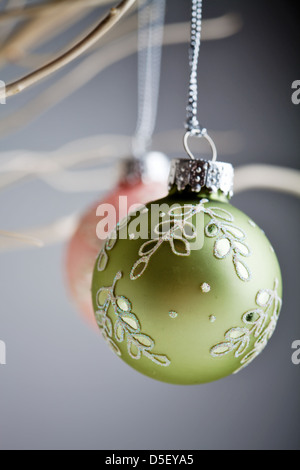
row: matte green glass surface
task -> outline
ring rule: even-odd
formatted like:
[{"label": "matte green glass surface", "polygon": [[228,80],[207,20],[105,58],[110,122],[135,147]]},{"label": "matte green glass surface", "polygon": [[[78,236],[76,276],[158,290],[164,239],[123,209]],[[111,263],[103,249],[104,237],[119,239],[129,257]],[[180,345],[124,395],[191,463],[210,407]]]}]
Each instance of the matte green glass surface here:
[{"label": "matte green glass surface", "polygon": [[[224,209],[232,215],[234,220],[231,224],[243,231],[246,236],[244,242],[252,251],[248,257],[238,256],[251,270],[251,279],[247,282],[238,277],[233,261],[234,250],[221,260],[217,258],[214,249],[218,237],[204,236],[203,248],[191,252],[189,256],[179,256],[174,253],[168,241],[163,242],[151,258],[145,271],[138,279],[132,281],[130,274],[133,266],[140,259],[139,250],[147,240],[143,239],[132,240],[119,238],[125,229],[120,230],[115,244],[111,249],[106,251],[107,263],[104,271],[99,271],[97,261],[93,278],[92,293],[95,312],[100,311],[97,302],[97,294],[102,287],[112,287],[117,272],[123,276],[115,283],[114,296],[123,296],[131,302],[131,313],[135,315],[140,325],[140,332],[153,340],[154,346],[150,353],[166,356],[171,363],[167,366],[161,366],[142,353],[140,359],[135,359],[128,354],[128,336],[125,331],[123,341],[118,341],[114,330],[110,331],[112,340],[118,347],[123,360],[138,371],[154,379],[176,384],[200,384],[220,379],[231,374],[241,367],[241,360],[253,348],[256,338],[251,334],[249,346],[242,355],[236,357],[236,349],[220,357],[212,357],[211,350],[215,346],[225,341],[225,333],[234,328],[244,328],[243,315],[250,310],[260,309],[256,302],[258,291],[267,289],[273,290],[277,278],[278,282],[278,296],[282,295],[280,268],[275,253],[263,231],[258,227],[243,213],[228,203],[225,198],[203,194],[185,196],[175,192],[155,204],[198,204],[202,197],[210,199],[204,207]],[[108,315],[114,328],[118,318],[111,304]],[[130,217],[129,225],[136,217],[151,220],[150,212]],[[211,217],[205,213],[201,230],[203,231],[211,221]],[[207,292],[202,289],[202,284],[207,284],[211,289]],[[269,321],[272,314],[271,308],[267,313]]]}]

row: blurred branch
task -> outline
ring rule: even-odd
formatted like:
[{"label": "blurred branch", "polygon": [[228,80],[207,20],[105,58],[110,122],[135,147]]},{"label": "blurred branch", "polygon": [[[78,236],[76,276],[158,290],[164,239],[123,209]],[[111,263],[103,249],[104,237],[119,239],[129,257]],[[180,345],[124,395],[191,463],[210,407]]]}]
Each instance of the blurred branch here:
[{"label": "blurred branch", "polygon": [[[57,5],[56,8],[44,13],[29,19],[21,24],[0,47],[0,62],[9,61],[13,62],[17,61],[18,65],[22,65],[27,68],[33,63],[35,67],[40,66],[41,62],[49,62],[54,59],[48,54],[29,54],[28,51],[44,44],[63,31],[66,31],[71,25],[76,23],[88,13],[87,9],[82,7],[81,3],[75,2],[72,9],[67,5]],[[127,32],[137,28],[137,14],[128,18],[119,26],[117,31],[113,28],[102,40],[102,44]],[[74,41],[64,49],[67,50],[74,46]]]},{"label": "blurred branch", "polygon": [[[210,131],[210,133],[218,147],[222,149],[222,155],[235,155],[242,151],[244,144],[243,136],[240,132],[228,130],[230,131]],[[168,154],[178,154],[183,148],[182,143],[184,131],[180,129],[178,130],[173,130],[161,133],[155,135],[153,141],[153,147]],[[207,145],[204,140],[198,139],[197,144],[197,152],[199,153],[207,151]]]},{"label": "blurred branch", "polygon": [[[101,72],[110,66],[123,59],[135,53],[137,49],[137,45],[136,32],[126,35],[100,49],[92,53],[79,64],[55,83],[49,87],[36,98],[31,100],[28,104],[1,120],[0,136],[6,135],[28,123],[44,111],[54,106],[84,86]],[[240,29],[242,25],[242,21],[239,15],[232,14],[228,14],[218,18],[204,21],[203,36],[203,40],[219,39],[221,34],[231,35],[237,33]],[[169,46],[189,42],[189,23],[185,22],[166,25],[164,35],[164,45]],[[136,28],[136,18],[131,17],[121,26],[126,32]],[[219,27],[222,23],[223,27]]]},{"label": "blurred branch", "polygon": [[9,238],[0,240],[0,252],[5,252],[28,247],[28,240],[33,237],[39,241],[39,246],[46,246],[61,242],[69,238],[75,231],[78,225],[80,214],[72,214],[68,216],[58,219],[51,224],[33,228],[29,230],[23,230],[18,234],[18,243],[16,244],[14,239],[10,237]]},{"label": "blurred branch", "polygon": [[[132,138],[128,136],[114,135],[101,135],[103,136],[91,137],[73,142],[55,152],[31,152],[25,151],[1,153],[2,162],[5,158],[8,161],[0,166],[0,190],[6,189],[25,180],[38,178],[56,190],[67,192],[91,192],[101,190],[109,190],[111,186],[117,179],[117,173],[111,168],[115,161],[127,156],[131,153]],[[183,130],[177,130],[155,135],[152,146],[167,154],[178,153],[182,147]],[[240,152],[242,145],[242,138],[237,132],[213,132],[212,136],[221,148],[224,155]],[[66,171],[83,164],[86,166],[98,164],[102,167],[98,170]],[[103,169],[103,165],[107,165],[107,170]],[[199,148],[201,152],[202,147],[200,143]]]},{"label": "blurred branch", "polygon": [[110,29],[114,27],[135,3],[137,0],[122,0],[116,7],[112,8],[109,12],[101,21],[96,28],[75,46],[61,56],[43,67],[13,83],[6,86],[6,97],[12,96],[31,86],[62,68],[77,58],[85,52],[103,37]]},{"label": "blurred branch", "polygon": [[5,20],[11,19],[15,19],[19,17],[29,17],[47,13],[51,12],[50,13],[58,7],[67,6],[71,7],[77,5],[83,8],[92,8],[101,6],[109,4],[114,2],[114,0],[50,0],[50,1],[38,4],[29,5],[22,8],[19,7],[7,9],[0,12],[0,21]]},{"label": "blurred branch", "polygon": [[[236,193],[246,190],[257,188],[289,193],[299,197],[300,195],[300,171],[281,167],[274,167],[270,165],[252,165],[240,167],[236,171]],[[61,218],[50,224],[26,230],[22,230],[17,237],[28,237],[28,233],[35,237],[44,245],[49,245],[62,242],[70,238],[74,233],[78,226],[81,214],[72,214],[66,217]],[[0,251],[6,251],[15,250],[16,247],[12,240],[8,238],[5,242],[1,241],[0,246]],[[28,243],[19,244],[17,248],[24,248]],[[266,173],[268,176],[269,182],[267,182]],[[258,175],[261,175],[258,181],[257,180]]]},{"label": "blurred branch", "polygon": [[0,64],[7,62],[19,62],[26,54],[29,49],[33,46],[38,45],[39,47],[52,38],[68,28],[72,25],[76,23],[85,15],[85,11],[76,7],[72,9],[59,7],[57,5],[57,9],[47,13],[42,14],[27,21],[14,29],[12,32],[0,46]]},{"label": "blurred branch", "polygon": [[[14,34],[0,49],[0,60],[2,56],[7,59],[18,60],[24,57],[26,50],[37,43],[39,46],[55,35],[57,30],[57,24],[51,31],[50,26],[53,22],[53,16],[46,15],[46,18],[40,17],[29,21]],[[235,13],[229,13],[220,17],[203,21],[203,30],[203,40],[216,40],[225,38],[235,34],[241,30],[243,24],[241,16]],[[111,33],[107,35],[110,41],[117,39],[126,33],[135,32],[137,28],[137,15],[133,15],[121,24],[115,34],[115,29]],[[71,16],[71,12],[69,8],[60,8],[60,14],[58,20],[58,26],[61,21],[61,16],[67,15]],[[189,23],[181,23],[186,29],[186,42],[189,38]],[[82,10],[77,8],[78,14],[82,14]],[[45,30],[42,29],[43,22],[45,25]],[[39,60],[38,54],[35,60]],[[57,11],[55,16],[57,19]]]},{"label": "blurred branch", "polygon": [[[69,169],[80,166],[84,163],[85,167],[89,165],[102,164],[110,164],[110,169],[114,158],[122,158],[122,154],[127,155],[131,147],[131,137],[114,135],[103,135],[101,136],[91,137],[72,142],[54,152],[38,152],[18,151],[3,153],[1,155],[1,160],[8,160],[0,166],[0,189],[5,189],[24,180],[33,179],[38,177],[44,179],[54,177]],[[100,187],[100,183],[98,182],[97,191]]]},{"label": "blurred branch", "polygon": [[[2,43],[10,32],[14,27],[15,25],[15,21],[11,21],[9,22],[4,23],[6,24],[1,24],[0,33],[0,43]],[[17,4],[19,8],[27,1],[25,0],[7,0],[5,7],[6,8],[10,7],[10,8],[14,7],[15,4]]]},{"label": "blurred branch", "polygon": [[256,189],[262,189],[282,192],[285,193],[300,197],[300,171],[293,169],[276,166],[267,165],[263,165],[250,165],[237,168],[235,179],[235,193]]},{"label": "blurred branch", "polygon": [[40,239],[27,235],[20,233],[11,232],[0,230],[0,250],[3,245],[5,245],[5,242],[3,242],[3,238],[9,239],[9,244],[13,244],[14,245],[16,241],[22,245],[28,245],[37,247],[41,247],[45,245],[44,244]]}]

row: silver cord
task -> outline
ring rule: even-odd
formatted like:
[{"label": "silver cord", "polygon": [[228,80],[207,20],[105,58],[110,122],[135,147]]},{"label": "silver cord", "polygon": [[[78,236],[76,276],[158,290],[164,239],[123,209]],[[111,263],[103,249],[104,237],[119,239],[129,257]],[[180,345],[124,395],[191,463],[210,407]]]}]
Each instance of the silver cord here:
[{"label": "silver cord", "polygon": [[186,127],[189,132],[194,135],[201,134],[203,129],[201,127],[197,117],[198,109],[198,73],[199,55],[201,43],[202,21],[202,0],[192,0],[191,34],[190,53],[190,66],[191,70],[190,74],[189,91],[187,111],[187,118]]},{"label": "silver cord", "polygon": [[[203,129],[201,134],[198,135],[198,137],[202,137],[206,139],[210,146],[213,155],[211,161],[215,162],[217,159],[217,149],[215,144],[213,140],[208,134],[206,130],[207,129]],[[184,136],[184,146],[185,150],[189,157],[193,160],[195,160],[195,158],[189,147],[188,142],[189,137],[197,135],[188,131],[187,131]]]},{"label": "silver cord", "polygon": [[186,127],[187,131],[184,137],[184,148],[190,158],[195,160],[195,158],[188,145],[188,140],[190,136],[204,137],[210,145],[213,154],[212,161],[217,161],[217,150],[214,141],[207,133],[207,129],[200,126],[198,118],[198,74],[199,56],[201,43],[202,23],[202,10],[203,0],[191,0],[192,4],[191,25],[190,59],[190,76],[188,100]]},{"label": "silver cord", "polygon": [[132,145],[133,155],[138,158],[142,158],[148,150],[151,144],[156,122],[158,105],[160,81],[161,63],[163,36],[165,13],[165,0],[147,0],[146,5],[142,7],[143,0],[140,0],[139,19],[138,48],[138,115],[136,131],[132,141]]}]

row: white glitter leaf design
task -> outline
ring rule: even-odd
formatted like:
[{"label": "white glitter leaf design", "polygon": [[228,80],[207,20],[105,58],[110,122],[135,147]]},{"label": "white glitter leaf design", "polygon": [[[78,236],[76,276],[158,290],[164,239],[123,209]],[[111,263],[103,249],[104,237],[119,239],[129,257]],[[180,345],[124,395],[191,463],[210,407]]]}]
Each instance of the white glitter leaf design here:
[{"label": "white glitter leaf design", "polygon": [[101,251],[99,255],[98,263],[97,264],[97,268],[99,272],[103,272],[106,268],[109,260],[107,252],[113,249],[116,243],[117,239],[117,234],[116,230],[114,230],[107,239],[104,246]]},{"label": "white glitter leaf design", "polygon": [[241,260],[238,255],[234,255],[236,256],[233,256],[233,263],[237,274],[239,278],[243,281],[249,281],[251,278],[251,274],[250,270],[246,264],[245,262],[241,261]]},{"label": "white glitter leaf design", "polygon": [[235,357],[238,357],[242,355],[248,347],[250,342],[249,338],[250,336],[248,328],[233,328],[228,331],[225,335],[226,341],[218,344],[212,348],[210,352],[213,357],[218,357],[223,356],[235,350]]},{"label": "white glitter leaf design", "polygon": [[[225,335],[225,341],[218,344],[211,348],[210,353],[212,357],[222,357],[234,351],[237,358],[247,353],[241,360],[241,367],[234,373],[238,372],[252,362],[263,350],[272,336],[275,330],[279,316],[282,302],[278,294],[278,279],[275,279],[273,290],[265,289],[258,292],[256,298],[256,304],[261,308],[256,308],[247,312],[241,317],[245,327],[239,327],[230,329]],[[253,348],[247,352],[252,338],[256,338]],[[264,300],[263,308],[260,305],[262,299]]]},{"label": "white glitter leaf design", "polygon": [[155,227],[154,232],[158,237],[157,239],[148,241],[143,244],[139,251],[139,255],[141,257],[133,266],[130,275],[131,280],[135,280],[142,276],[147,268],[152,257],[164,243],[169,243],[172,251],[176,255],[185,257],[190,256],[191,252],[190,241],[195,240],[197,234],[195,225],[190,221],[195,215],[205,211],[204,208],[204,203],[208,200],[204,200],[199,203],[201,204],[193,205],[187,204],[187,205],[171,209],[168,213],[168,219],[160,223]]},{"label": "white glitter leaf design", "polygon": [[181,238],[176,238],[174,237],[170,242],[171,248],[174,254],[175,254],[178,256],[189,256],[191,251],[190,248],[188,241]]},{"label": "white glitter leaf design", "polygon": [[246,236],[245,232],[241,229],[233,224],[235,218],[226,210],[214,207],[205,208],[204,213],[210,216],[211,220],[206,226],[205,231],[206,236],[210,238],[217,238],[214,247],[214,256],[218,259],[225,259],[231,254],[236,273],[240,280],[246,282],[251,280],[251,272],[249,267],[241,257],[249,257],[251,254],[251,250],[245,242]]},{"label": "white glitter leaf design", "polygon": [[[122,273],[118,272],[111,287],[103,287],[96,293],[96,302],[99,309],[95,314],[98,326],[102,331],[104,337],[114,351],[119,355],[122,355],[114,339],[121,344],[127,338],[127,349],[129,354],[133,359],[138,360],[143,356],[149,359],[158,365],[166,367],[171,364],[170,360],[164,355],[157,355],[152,352],[155,346],[153,339],[141,332],[141,326],[137,317],[132,311],[132,306],[130,301],[124,296],[115,296],[116,283],[122,278]],[[107,315],[112,312],[118,317],[113,328],[111,318]]]},{"label": "white glitter leaf design", "polygon": [[229,240],[227,239],[229,238],[223,237],[225,238],[221,238],[216,241],[214,249],[215,256],[220,259],[222,259],[226,257],[231,251],[232,248]]},{"label": "white glitter leaf design", "polygon": [[216,207],[206,207],[207,199],[202,199],[199,204],[195,205],[188,204],[183,206],[171,209],[168,213],[168,220],[161,222],[155,227],[154,232],[158,237],[157,239],[149,240],[142,245],[139,251],[140,259],[136,261],[131,270],[130,277],[131,280],[136,280],[144,274],[149,264],[152,257],[164,243],[169,243],[172,251],[177,256],[189,257],[191,253],[191,247],[190,242],[196,239],[197,235],[195,226],[191,221],[194,216],[201,212],[209,216],[211,220],[205,227],[205,235],[209,238],[215,238],[214,251],[214,256],[219,260],[224,259],[231,255],[236,274],[241,281],[246,282],[251,281],[251,270],[243,259],[251,255],[251,250],[245,242],[246,236],[243,230],[234,225],[234,217],[230,212],[224,209]]}]

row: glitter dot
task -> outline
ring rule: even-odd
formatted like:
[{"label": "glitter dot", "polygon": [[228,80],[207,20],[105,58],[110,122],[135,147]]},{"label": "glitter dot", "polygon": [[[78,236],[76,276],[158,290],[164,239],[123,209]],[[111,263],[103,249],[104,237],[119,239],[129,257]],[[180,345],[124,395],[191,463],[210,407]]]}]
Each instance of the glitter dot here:
[{"label": "glitter dot", "polygon": [[216,317],[213,315],[212,314],[209,318],[210,322],[213,323],[216,321]]},{"label": "glitter dot", "polygon": [[211,287],[208,283],[204,283],[201,285],[201,289],[203,293],[207,293],[210,292],[211,288]]},{"label": "glitter dot", "polygon": [[169,314],[170,318],[175,319],[178,315],[178,313],[174,311],[170,311]]},{"label": "glitter dot", "polygon": [[270,248],[273,254],[275,251],[272,245],[270,245]]},{"label": "glitter dot", "polygon": [[217,235],[218,233],[218,227],[214,224],[212,223],[207,226],[207,230],[208,232],[212,237]]},{"label": "glitter dot", "polygon": [[129,240],[133,240],[135,237],[135,235],[134,234],[130,234],[129,238],[131,239]]},{"label": "glitter dot", "polygon": [[254,221],[250,219],[249,219],[248,223],[249,221],[249,223],[252,227],[256,227],[256,225]]}]

